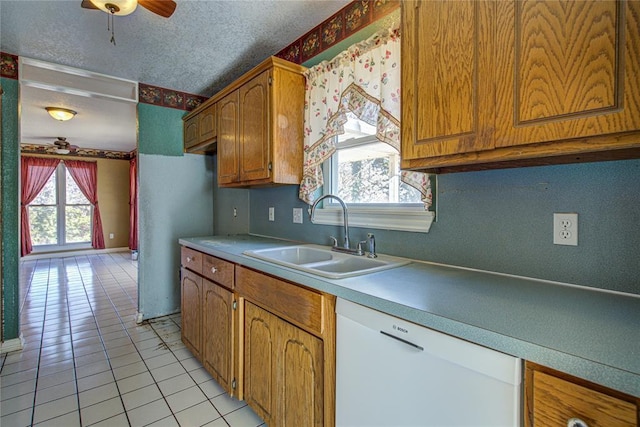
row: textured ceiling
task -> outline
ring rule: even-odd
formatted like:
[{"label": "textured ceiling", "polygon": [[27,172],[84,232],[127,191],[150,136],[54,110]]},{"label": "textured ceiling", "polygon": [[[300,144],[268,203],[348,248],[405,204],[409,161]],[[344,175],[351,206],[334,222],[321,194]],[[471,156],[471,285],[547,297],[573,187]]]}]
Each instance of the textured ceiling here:
[{"label": "textured ceiling", "polygon": [[[81,0],[15,1],[0,0],[0,50],[12,54],[204,96],[211,96],[269,56],[275,54],[342,8],[349,0],[261,0],[209,1],[177,0],[176,12],[168,19],[160,17],[139,6],[132,15],[114,18],[116,46],[110,45],[110,34],[107,29],[107,13],[80,8]],[[44,90],[21,89],[21,143],[51,143],[58,136],[67,137],[70,142],[84,148],[124,151],[134,150],[137,144],[135,109],[93,98],[79,98]],[[47,105],[58,105],[78,110],[78,116],[69,122],[60,123],[49,118],[42,107]]]},{"label": "textured ceiling", "polygon": [[177,0],[176,12],[168,19],[162,18],[139,6],[131,16],[115,17],[115,30],[116,46],[110,44],[106,13],[80,8],[81,0],[15,1],[0,0],[0,48],[4,52],[97,72],[195,94],[210,96],[259,63],[267,57],[279,51],[343,7],[349,1],[289,0],[269,1],[263,0],[207,1]]}]

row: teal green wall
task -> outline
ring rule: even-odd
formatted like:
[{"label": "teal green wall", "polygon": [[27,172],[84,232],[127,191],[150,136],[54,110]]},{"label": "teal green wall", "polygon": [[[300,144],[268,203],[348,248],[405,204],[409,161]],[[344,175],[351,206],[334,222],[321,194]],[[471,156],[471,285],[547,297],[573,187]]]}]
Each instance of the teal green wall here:
[{"label": "teal green wall", "polygon": [[181,110],[140,103],[138,107],[138,152],[141,154],[151,154],[169,156],[183,156],[183,125],[182,118],[186,113]]},{"label": "teal green wall", "polygon": [[19,288],[18,284],[19,242],[18,208],[19,156],[18,130],[19,126],[18,114],[19,96],[19,85],[17,80],[0,78],[0,83],[4,92],[2,100],[2,175],[1,179],[2,203],[2,236],[3,242],[2,265],[2,275],[4,307],[4,331],[3,338],[7,340],[17,338],[19,334]]}]

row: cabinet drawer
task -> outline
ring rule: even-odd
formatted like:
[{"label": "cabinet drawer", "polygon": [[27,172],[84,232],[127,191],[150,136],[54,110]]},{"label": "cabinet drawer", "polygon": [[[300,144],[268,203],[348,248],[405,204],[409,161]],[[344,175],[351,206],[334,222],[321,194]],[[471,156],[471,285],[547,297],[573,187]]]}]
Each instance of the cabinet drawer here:
[{"label": "cabinet drawer", "polygon": [[291,283],[238,266],[236,272],[236,289],[239,294],[247,299],[261,304],[279,316],[318,335],[322,335],[326,320],[323,316],[323,295]]},{"label": "cabinet drawer", "polygon": [[209,255],[203,254],[202,271],[203,276],[229,289],[234,289],[234,264],[229,262]]},{"label": "cabinet drawer", "polygon": [[637,427],[637,406],[632,403],[541,371],[535,370],[532,374],[532,398],[531,427],[558,426],[567,426],[570,419],[575,418],[582,420],[589,427]]},{"label": "cabinet drawer", "polygon": [[181,252],[181,264],[190,270],[200,274],[202,273],[202,266],[203,254],[199,252],[192,249],[186,247],[182,247]]}]

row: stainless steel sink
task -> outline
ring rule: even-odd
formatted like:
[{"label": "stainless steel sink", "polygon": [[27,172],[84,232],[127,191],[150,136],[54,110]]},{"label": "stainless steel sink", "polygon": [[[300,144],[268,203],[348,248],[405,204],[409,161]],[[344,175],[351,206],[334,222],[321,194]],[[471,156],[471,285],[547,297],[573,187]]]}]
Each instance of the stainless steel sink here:
[{"label": "stainless steel sink", "polygon": [[334,252],[328,247],[316,245],[297,245],[285,247],[256,250],[250,250],[243,252],[244,255],[325,277],[337,279],[362,275],[397,267],[408,264],[411,260],[379,254],[377,258],[373,259],[349,254]]}]

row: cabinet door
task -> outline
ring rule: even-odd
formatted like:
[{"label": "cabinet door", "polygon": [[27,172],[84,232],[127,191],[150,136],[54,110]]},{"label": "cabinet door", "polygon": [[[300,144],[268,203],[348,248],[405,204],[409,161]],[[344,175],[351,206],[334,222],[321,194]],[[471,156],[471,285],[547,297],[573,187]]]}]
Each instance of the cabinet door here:
[{"label": "cabinet door", "polygon": [[313,426],[320,427],[324,426],[323,417],[324,412],[323,349],[323,345],[320,339],[294,326],[283,320],[278,319],[278,348],[277,352],[278,364],[278,389],[276,397],[278,406],[277,426]]},{"label": "cabinet door", "polygon": [[239,148],[240,160],[240,178],[242,182],[268,179],[270,175],[270,165],[271,161],[270,150],[269,117],[270,113],[269,104],[269,88],[270,71],[265,71],[239,88],[240,106],[240,144]]},{"label": "cabinet door", "polygon": [[410,167],[409,160],[485,150],[493,148],[492,126],[495,112],[494,107],[493,57],[489,49],[493,35],[492,1],[420,1],[402,2],[402,116],[401,121],[403,166]]},{"label": "cabinet door", "polygon": [[230,184],[238,181],[239,177],[239,161],[238,152],[239,130],[239,114],[238,91],[235,91],[218,101],[218,139],[217,146],[218,168],[218,184]]},{"label": "cabinet door", "polygon": [[202,142],[214,139],[216,136],[217,127],[216,124],[217,119],[216,114],[216,104],[213,104],[198,114],[199,122],[199,142]]},{"label": "cabinet door", "polygon": [[199,116],[195,116],[183,123],[183,136],[184,148],[185,150],[199,143]]},{"label": "cabinet door", "polygon": [[[496,146],[501,147],[603,135],[640,129],[640,43],[640,1],[598,1],[566,0],[558,1],[514,0],[497,3],[496,76],[497,94]],[[588,145],[583,142],[581,151],[591,151]]]},{"label": "cabinet door", "polygon": [[203,278],[183,268],[181,270],[181,310],[182,316],[181,335],[182,341],[198,360],[201,360],[201,329],[202,321],[201,316],[202,310],[201,306],[202,298],[202,279]]},{"label": "cabinet door", "polygon": [[277,327],[279,319],[270,313],[246,301],[245,305],[244,346],[244,399],[268,425],[274,425],[276,394],[276,356],[275,351],[277,347]]},{"label": "cabinet door", "polygon": [[205,279],[203,283],[202,356],[202,361],[205,368],[227,392],[232,393],[233,367],[233,335],[232,330],[233,308],[233,294],[229,291],[212,282]]}]

